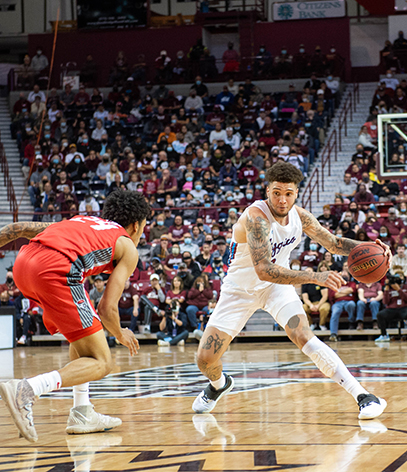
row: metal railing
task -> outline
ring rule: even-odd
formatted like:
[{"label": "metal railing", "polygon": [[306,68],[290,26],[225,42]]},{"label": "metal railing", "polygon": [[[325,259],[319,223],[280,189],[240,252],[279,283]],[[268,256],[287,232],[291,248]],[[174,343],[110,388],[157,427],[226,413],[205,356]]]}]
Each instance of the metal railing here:
[{"label": "metal railing", "polygon": [[13,184],[12,180],[10,176],[9,167],[3,144],[1,142],[1,133],[0,135],[0,164],[1,172],[3,173],[4,183],[7,193],[7,199],[9,202],[10,213],[11,211],[13,215],[13,221],[17,221],[17,214],[18,206]]},{"label": "metal railing", "polygon": [[353,89],[346,97],[344,107],[341,112],[338,119],[338,128],[333,130],[321,155],[321,166],[319,171],[316,167],[311,175],[302,195],[302,207],[312,212],[312,196],[316,190],[316,202],[319,202],[320,190],[325,191],[325,171],[330,177],[331,173],[331,159],[334,157],[336,163],[337,160],[337,152],[342,150],[342,141],[343,137],[347,137],[347,127],[348,119],[353,122],[353,114],[360,99],[359,84],[354,82]]}]

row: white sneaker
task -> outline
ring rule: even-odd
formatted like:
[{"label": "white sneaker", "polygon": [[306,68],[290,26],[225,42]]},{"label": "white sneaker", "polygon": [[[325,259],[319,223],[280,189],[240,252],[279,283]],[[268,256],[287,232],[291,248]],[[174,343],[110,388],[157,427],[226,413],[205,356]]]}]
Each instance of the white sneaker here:
[{"label": "white sneaker", "polygon": [[77,407],[71,408],[67,423],[66,430],[67,434],[83,434],[106,431],[112,429],[121,425],[122,423],[121,419],[100,414],[94,411],[94,405],[83,405]]},{"label": "white sneaker", "polygon": [[177,345],[178,346],[184,346],[185,344],[185,340],[182,340],[178,342]]},{"label": "white sneaker", "polygon": [[313,332],[316,328],[316,324],[311,324],[310,327],[310,328]]},{"label": "white sneaker", "polygon": [[26,379],[19,380],[16,379],[0,384],[0,394],[8,409],[11,414],[13,420],[19,430],[21,436],[31,442],[36,442],[38,439],[33,420],[33,416],[32,407],[36,400],[37,399],[31,386]]},{"label": "white sneaker", "polygon": [[216,390],[210,383],[197,397],[194,402],[192,408],[196,413],[207,413],[211,411],[215,408],[217,401],[221,399],[224,395],[231,391],[234,385],[234,381],[232,377],[225,373],[226,383],[224,387],[220,389]]},{"label": "white sneaker", "polygon": [[170,343],[167,341],[161,340],[161,339],[157,341],[158,346],[170,346]]},{"label": "white sneaker", "polygon": [[390,338],[389,335],[381,335],[381,336],[375,339],[376,344],[378,341],[379,343],[382,342],[390,342]]},{"label": "white sneaker", "polygon": [[23,335],[18,339],[17,344],[24,345],[26,345],[26,337],[27,336]]},{"label": "white sneaker", "polygon": [[372,394],[360,394],[357,398],[358,403],[360,412],[358,416],[359,420],[368,419],[373,419],[381,415],[386,407],[388,403],[383,399],[379,398]]},{"label": "white sneaker", "polygon": [[320,330],[322,331],[326,331],[329,329],[324,325],[320,325]]}]

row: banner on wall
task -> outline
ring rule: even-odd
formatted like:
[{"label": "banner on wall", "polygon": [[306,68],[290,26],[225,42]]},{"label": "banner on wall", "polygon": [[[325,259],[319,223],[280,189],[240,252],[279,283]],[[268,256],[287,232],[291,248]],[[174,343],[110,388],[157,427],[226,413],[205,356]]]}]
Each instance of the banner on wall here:
[{"label": "banner on wall", "polygon": [[127,29],[142,26],[146,26],[147,22],[147,0],[77,0],[77,14],[78,28],[97,29]]},{"label": "banner on wall", "polygon": [[323,0],[319,1],[314,1],[274,3],[272,4],[272,8],[269,8],[269,12],[273,11],[273,16],[272,21],[296,20],[309,19],[316,19],[327,18],[344,17],[346,14],[346,9],[345,0],[336,0],[334,1]]}]

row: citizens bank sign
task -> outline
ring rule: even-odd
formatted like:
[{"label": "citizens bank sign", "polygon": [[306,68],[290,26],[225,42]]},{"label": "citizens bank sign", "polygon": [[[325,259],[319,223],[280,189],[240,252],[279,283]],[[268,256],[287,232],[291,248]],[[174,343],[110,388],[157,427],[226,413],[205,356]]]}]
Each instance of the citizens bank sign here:
[{"label": "citizens bank sign", "polygon": [[[272,21],[294,20],[309,19],[316,19],[338,17],[344,17],[346,12],[344,0],[330,1],[326,0],[324,1],[301,1],[295,2],[273,3],[272,7],[273,15]],[[271,8],[269,8],[269,12],[271,12]]]}]

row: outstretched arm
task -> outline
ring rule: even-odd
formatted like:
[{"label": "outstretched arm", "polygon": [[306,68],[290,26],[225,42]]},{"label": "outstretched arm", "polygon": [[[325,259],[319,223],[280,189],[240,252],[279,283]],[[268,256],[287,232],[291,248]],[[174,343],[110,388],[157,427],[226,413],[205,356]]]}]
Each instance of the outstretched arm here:
[{"label": "outstretched arm", "polygon": [[[357,241],[347,238],[339,238],[330,232],[320,224],[318,220],[308,211],[300,207],[296,206],[296,208],[301,220],[304,232],[312,239],[319,243],[331,253],[348,256],[351,251],[358,245],[364,241]],[[391,248],[378,239],[375,242],[384,249],[388,259],[389,265],[392,257],[391,252]]]},{"label": "outstretched arm", "polygon": [[253,263],[256,273],[261,280],[278,284],[297,284],[314,283],[328,287],[336,291],[341,287],[343,282],[342,278],[339,274],[332,272],[320,272],[316,273],[310,272],[290,270],[271,262],[272,256],[272,247],[269,239],[270,229],[270,223],[262,211],[254,208],[249,210],[246,218],[245,225],[247,241]]},{"label": "outstretched arm", "polygon": [[19,238],[24,238],[31,239],[44,230],[52,223],[32,222],[20,222],[16,223],[12,223],[3,227],[0,231],[0,247],[1,247]]}]

